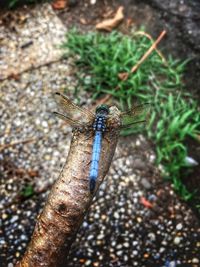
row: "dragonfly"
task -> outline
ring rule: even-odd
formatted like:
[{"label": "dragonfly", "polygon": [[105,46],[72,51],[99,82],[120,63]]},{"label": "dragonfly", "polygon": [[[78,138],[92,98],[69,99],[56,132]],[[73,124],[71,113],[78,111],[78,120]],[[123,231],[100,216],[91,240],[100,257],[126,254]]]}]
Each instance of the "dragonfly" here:
[{"label": "dragonfly", "polygon": [[[91,163],[88,178],[89,176],[89,189],[91,194],[93,194],[95,190],[97,178],[98,178],[99,163],[101,152],[102,140],[104,136],[105,132],[111,130],[111,117],[109,113],[109,106],[104,104],[97,106],[95,112],[89,110],[81,107],[72,102],[67,96],[59,92],[55,92],[55,98],[58,105],[62,109],[62,113],[54,112],[55,115],[64,120],[73,128],[85,129],[90,132],[94,135],[92,152]],[[142,123],[146,122],[146,114],[148,114],[149,107],[150,107],[149,103],[144,103],[146,104],[136,106],[132,108],[125,112],[121,112],[120,115],[121,122],[120,129],[126,129],[132,127],[137,123]],[[143,119],[138,119],[138,117],[141,118]]]}]

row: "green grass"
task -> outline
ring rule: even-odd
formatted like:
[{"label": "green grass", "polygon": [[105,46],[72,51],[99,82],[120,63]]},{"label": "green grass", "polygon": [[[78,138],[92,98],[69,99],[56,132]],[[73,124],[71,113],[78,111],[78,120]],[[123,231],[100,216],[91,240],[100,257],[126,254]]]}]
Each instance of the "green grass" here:
[{"label": "green grass", "polygon": [[20,195],[26,198],[28,198],[34,195],[35,191],[34,193],[34,189],[32,185],[31,184],[27,184],[27,186],[26,184],[20,193]]},{"label": "green grass", "polygon": [[[137,35],[128,36],[117,32],[113,32],[107,35],[95,32],[80,34],[74,29],[68,33],[66,41],[62,46],[65,52],[64,57],[72,57],[74,63],[77,68],[76,76],[77,84],[75,90],[76,93],[83,89],[89,92],[93,99],[108,94],[112,96],[114,100],[118,102],[122,110],[129,108],[137,101],[141,103],[146,102],[152,103],[152,107],[147,134],[155,146],[157,157],[157,164],[163,164],[163,176],[172,181],[175,189],[180,194],[183,199],[188,200],[192,198],[194,192],[189,192],[182,181],[182,172],[183,168],[190,169],[185,163],[185,159],[188,154],[186,138],[191,137],[196,139],[200,132],[200,113],[196,103],[190,94],[185,91],[182,79],[186,62],[181,62],[169,57],[166,65],[156,51],[153,51],[151,55],[145,60],[135,73],[131,74],[130,69],[134,66],[150,47],[153,42],[145,36]],[[130,73],[127,80],[124,81],[120,80],[118,74],[124,72]]]}]

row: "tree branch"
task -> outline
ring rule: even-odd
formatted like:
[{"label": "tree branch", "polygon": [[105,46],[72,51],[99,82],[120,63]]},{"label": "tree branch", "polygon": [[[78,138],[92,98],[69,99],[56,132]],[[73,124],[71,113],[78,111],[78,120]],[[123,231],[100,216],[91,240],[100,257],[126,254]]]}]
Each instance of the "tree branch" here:
[{"label": "tree branch", "polygon": [[[74,131],[70,149],[67,161],[58,179],[55,183],[52,189],[42,213],[40,214],[33,233],[31,241],[23,258],[20,263],[19,261],[15,267],[35,267],[46,266],[51,267],[62,266],[66,266],[66,262],[70,247],[82,222],[85,215],[88,211],[93,197],[90,193],[89,188],[89,169],[91,160],[93,137],[91,134],[87,138],[86,134],[76,130]],[[115,107],[111,107],[110,111],[112,115],[112,131],[108,131],[103,139],[98,179],[96,189],[97,191],[99,186],[102,182],[109,169],[113,157],[117,142],[119,133],[119,126],[120,122],[118,109]]]}]

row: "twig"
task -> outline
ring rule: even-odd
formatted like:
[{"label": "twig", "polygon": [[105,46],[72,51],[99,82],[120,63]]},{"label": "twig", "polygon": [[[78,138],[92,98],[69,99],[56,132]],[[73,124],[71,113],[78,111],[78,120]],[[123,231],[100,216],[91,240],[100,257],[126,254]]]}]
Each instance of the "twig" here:
[{"label": "twig", "polygon": [[[165,29],[164,31],[162,31],[158,38],[156,40],[147,51],[137,63],[131,70],[131,73],[134,73],[145,60],[152,52],[153,51],[164,36],[166,33]],[[118,76],[120,79],[124,81],[128,79],[129,73],[125,72],[126,73],[119,73]]]},{"label": "twig", "polygon": [[[155,42],[151,35],[145,32],[141,31],[138,31],[133,34],[135,35],[142,35],[146,37],[150,40],[151,40],[153,44]],[[163,55],[157,48],[156,46],[155,49],[155,50],[160,57],[162,59],[163,63],[167,64],[167,61]]]},{"label": "twig", "polygon": [[15,146],[19,144],[24,144],[33,142],[37,140],[37,138],[28,138],[28,139],[16,141],[11,142],[11,143],[0,145],[0,151],[1,153],[4,149]]}]

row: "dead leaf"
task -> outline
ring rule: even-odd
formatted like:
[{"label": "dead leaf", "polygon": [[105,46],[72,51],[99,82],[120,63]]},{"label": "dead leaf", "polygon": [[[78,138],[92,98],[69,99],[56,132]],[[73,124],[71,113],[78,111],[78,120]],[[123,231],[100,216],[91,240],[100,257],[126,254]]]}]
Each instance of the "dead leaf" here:
[{"label": "dead leaf", "polygon": [[84,25],[87,25],[88,23],[85,18],[80,18],[80,23]]},{"label": "dead leaf", "polygon": [[126,21],[126,25],[128,28],[131,27],[134,22],[132,18],[128,18]]},{"label": "dead leaf", "polygon": [[99,30],[113,31],[112,30],[112,29],[117,27],[119,24],[124,18],[124,13],[123,15],[124,7],[122,6],[120,6],[117,11],[114,17],[115,18],[109,19],[104,20],[96,25],[96,29]]},{"label": "dead leaf", "polygon": [[152,208],[153,206],[145,197],[141,197],[140,200],[141,204],[142,204],[147,208]]},{"label": "dead leaf", "polygon": [[123,81],[127,79],[128,77],[128,73],[126,72],[122,72],[124,73],[119,73],[118,76],[119,79]]},{"label": "dead leaf", "polygon": [[68,3],[67,2],[69,1],[65,0],[55,0],[52,4],[53,9],[58,10],[64,9],[67,5]]}]

